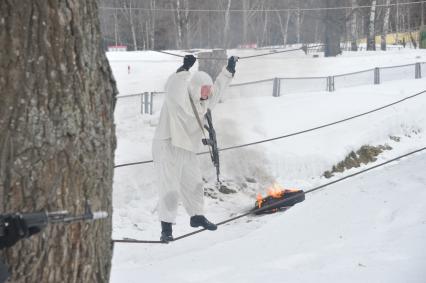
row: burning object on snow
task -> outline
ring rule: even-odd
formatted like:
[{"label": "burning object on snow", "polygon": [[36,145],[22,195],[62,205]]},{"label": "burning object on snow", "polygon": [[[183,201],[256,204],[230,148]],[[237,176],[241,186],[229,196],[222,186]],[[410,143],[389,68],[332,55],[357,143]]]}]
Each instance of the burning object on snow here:
[{"label": "burning object on snow", "polygon": [[293,189],[285,189],[281,187],[276,183],[268,189],[268,196],[264,197],[260,194],[257,195],[257,199],[253,210],[255,215],[264,214],[268,214],[273,213],[279,211],[285,210],[294,205],[305,200],[305,194],[303,190]]}]

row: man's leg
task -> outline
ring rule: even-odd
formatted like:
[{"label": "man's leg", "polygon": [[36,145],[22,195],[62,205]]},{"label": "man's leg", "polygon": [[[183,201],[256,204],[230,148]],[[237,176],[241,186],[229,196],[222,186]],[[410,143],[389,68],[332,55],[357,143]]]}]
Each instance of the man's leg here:
[{"label": "man's leg", "polygon": [[177,213],[178,202],[179,196],[178,191],[179,181],[178,183],[179,167],[176,162],[175,153],[170,141],[154,141],[153,148],[154,166],[156,177],[156,183],[159,195],[158,208],[158,213],[160,221],[161,221],[162,233],[161,239],[165,241],[169,241],[173,240],[172,233],[172,225],[175,221]]},{"label": "man's leg", "polygon": [[182,173],[180,181],[180,188],[184,207],[189,215],[191,216],[190,223],[191,227],[197,227],[201,226],[209,230],[216,230],[217,226],[206,219],[203,214],[204,206],[204,196],[203,183],[198,159],[193,152],[186,151],[181,153],[184,161],[182,167]]}]

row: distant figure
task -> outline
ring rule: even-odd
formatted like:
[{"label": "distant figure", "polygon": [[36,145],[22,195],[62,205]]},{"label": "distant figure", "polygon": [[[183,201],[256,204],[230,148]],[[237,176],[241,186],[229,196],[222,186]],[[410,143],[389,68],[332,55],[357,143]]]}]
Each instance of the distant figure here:
[{"label": "distant figure", "polygon": [[211,77],[205,72],[198,71],[191,75],[189,71],[197,59],[191,55],[186,55],[184,59],[183,65],[173,74],[169,78],[166,84],[166,95],[161,111],[159,123],[156,129],[152,147],[155,171],[159,195],[158,212],[162,230],[160,240],[166,242],[173,241],[172,226],[176,218],[179,198],[183,200],[183,205],[190,217],[190,227],[202,227],[209,230],[216,230],[217,226],[206,219],[203,212],[204,197],[203,182],[199,162],[196,155],[202,142],[204,116],[208,108],[212,109],[216,105],[224,91],[230,83],[235,72],[237,57],[229,57],[227,66],[221,71],[213,85]]},{"label": "distant figure", "polygon": [[404,49],[406,46],[406,42],[404,37],[403,36],[402,43]]},{"label": "distant figure", "polygon": [[128,67],[128,74],[130,74],[131,68],[129,64]]}]

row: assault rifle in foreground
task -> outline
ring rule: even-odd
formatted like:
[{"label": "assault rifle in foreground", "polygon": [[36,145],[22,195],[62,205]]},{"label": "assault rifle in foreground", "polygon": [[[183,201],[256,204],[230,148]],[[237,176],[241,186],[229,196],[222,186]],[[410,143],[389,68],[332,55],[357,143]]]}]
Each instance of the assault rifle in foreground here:
[{"label": "assault rifle in foreground", "polygon": [[207,109],[205,116],[208,125],[204,125],[204,128],[208,131],[209,137],[208,139],[202,139],[203,144],[211,147],[210,153],[213,164],[216,168],[217,182],[220,183],[219,175],[220,175],[219,151],[217,145],[216,134],[213,125],[211,111],[210,109]]},{"label": "assault rifle in foreground", "polygon": [[5,236],[6,230],[10,224],[6,221],[9,219],[18,219],[20,223],[22,223],[24,227],[20,229],[19,233],[18,233],[20,237],[28,237],[30,233],[30,235],[40,231],[45,228],[48,224],[65,223],[70,223],[82,221],[102,219],[108,216],[108,212],[102,211],[92,212],[89,204],[87,202],[85,205],[85,210],[84,214],[78,215],[72,215],[67,211],[46,212],[24,213],[16,213],[10,214],[0,215],[0,239]]}]

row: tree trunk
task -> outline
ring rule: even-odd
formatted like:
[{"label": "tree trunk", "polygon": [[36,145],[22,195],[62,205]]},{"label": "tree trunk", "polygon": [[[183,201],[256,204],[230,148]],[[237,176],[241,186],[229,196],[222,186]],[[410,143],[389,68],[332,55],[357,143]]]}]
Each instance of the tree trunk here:
[{"label": "tree trunk", "polygon": [[297,43],[301,43],[301,16],[300,5],[300,1],[298,1],[298,8],[296,16],[296,39]]},{"label": "tree trunk", "polygon": [[22,1],[2,0],[0,6],[0,190],[4,198],[0,200],[1,212],[24,212],[66,210],[74,214],[84,213],[84,202],[90,199],[93,210],[106,210],[110,218],[96,222],[49,226],[37,235],[19,242],[13,247],[3,251],[0,257],[4,257],[12,272],[11,282],[29,283],[40,282],[46,283],[61,282],[108,282],[111,263],[111,231],[113,160],[116,143],[113,116],[116,91],[115,82],[101,45],[97,2],[72,0],[53,1],[31,0]]},{"label": "tree trunk", "polygon": [[249,5],[248,1],[250,0],[242,0],[243,13],[242,18],[243,16],[243,37],[242,42],[243,44],[247,44],[248,42],[248,13]]},{"label": "tree trunk", "polygon": [[285,26],[284,27],[281,15],[279,11],[276,11],[277,16],[279,21],[280,29],[282,37],[282,42],[284,47],[286,46],[287,42],[287,37],[288,27],[290,16],[290,14],[288,10],[287,13],[287,17]]},{"label": "tree trunk", "polygon": [[127,22],[131,38],[126,39],[131,41],[133,42],[127,45],[133,45],[133,50],[138,50],[138,44],[136,34],[136,30],[135,26],[136,24],[134,20],[133,10],[132,6],[133,0],[129,0],[129,2],[127,2],[127,0],[122,3],[122,11],[126,21]]},{"label": "tree trunk", "polygon": [[[338,56],[336,55],[341,54],[340,40],[342,32],[342,28],[345,24],[344,19],[345,19],[344,10],[340,9],[328,9],[325,11],[324,20],[325,25],[324,40],[325,48],[324,53],[325,57]],[[337,0],[326,0],[325,2],[327,8],[336,7],[342,5],[341,1]]]},{"label": "tree trunk", "polygon": [[156,10],[155,12],[156,4],[156,0],[151,0],[150,3],[150,11],[151,9],[150,18],[151,21],[149,33],[150,39],[150,49],[154,50],[155,48],[155,37],[156,19]]},{"label": "tree trunk", "polygon": [[386,51],[386,37],[389,29],[389,25],[390,7],[390,0],[386,0],[385,14],[384,15],[383,21],[383,25],[381,37],[381,50]]},{"label": "tree trunk", "polygon": [[290,11],[288,9],[287,14],[286,25],[285,30],[284,45],[287,45],[288,41],[288,32],[289,26],[291,15]]},{"label": "tree trunk", "polygon": [[185,48],[189,48],[189,33],[188,35],[189,29],[189,4],[188,0],[182,0],[183,2],[183,7],[180,0],[176,0],[176,10],[177,38],[177,48],[180,49]]},{"label": "tree trunk", "polygon": [[399,44],[399,22],[400,24],[399,17],[399,0],[396,0],[396,11],[395,26],[396,34],[395,38],[396,44]]},{"label": "tree trunk", "polygon": [[357,11],[355,10],[358,7],[357,0],[352,0],[352,7],[351,24],[351,28],[350,26],[351,32],[351,51],[356,51],[358,50],[357,39],[358,38],[357,33]]},{"label": "tree trunk", "polygon": [[137,51],[138,49],[138,47],[136,35],[135,24],[133,19],[132,2],[131,0],[130,3],[130,7],[128,8],[129,14],[129,20],[130,30],[131,32],[134,49],[134,51]]},{"label": "tree trunk", "polygon": [[[260,46],[265,46],[267,44],[268,40],[267,36],[268,34],[268,16],[269,12],[264,12],[263,23],[263,28],[261,40]],[[264,6],[263,9],[267,8],[267,6]]]},{"label": "tree trunk", "polygon": [[376,0],[372,0],[371,3],[371,7],[370,12],[368,29],[367,42],[367,50],[376,50],[375,33],[375,24],[376,4]]},{"label": "tree trunk", "polygon": [[229,27],[230,15],[230,11],[232,0],[227,0],[227,5],[225,15],[224,31],[223,38],[223,48],[227,48],[229,43]]}]

